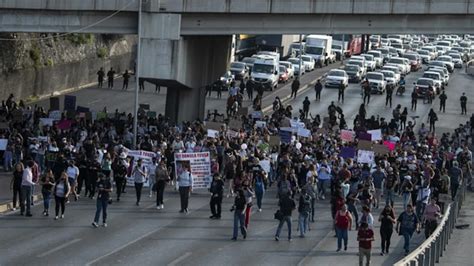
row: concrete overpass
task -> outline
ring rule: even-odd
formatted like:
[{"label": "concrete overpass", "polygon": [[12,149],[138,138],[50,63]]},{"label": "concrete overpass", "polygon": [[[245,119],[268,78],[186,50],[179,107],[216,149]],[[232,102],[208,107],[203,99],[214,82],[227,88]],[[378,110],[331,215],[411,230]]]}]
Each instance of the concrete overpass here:
[{"label": "concrete overpass", "polygon": [[[166,114],[176,120],[188,120],[204,117],[204,91],[203,86],[212,82],[226,69],[231,43],[231,35],[240,33],[253,34],[368,33],[474,33],[474,0],[143,0],[142,8],[140,36],[141,44],[140,77],[174,89],[168,90]],[[138,34],[138,20],[139,0],[0,0],[0,32],[68,32],[75,31],[95,33]]]}]

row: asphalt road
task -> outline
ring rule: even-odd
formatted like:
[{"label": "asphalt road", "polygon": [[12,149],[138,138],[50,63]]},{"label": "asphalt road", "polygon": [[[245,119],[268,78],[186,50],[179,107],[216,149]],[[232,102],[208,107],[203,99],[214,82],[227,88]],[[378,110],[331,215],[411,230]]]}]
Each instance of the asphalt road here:
[{"label": "asphalt road", "polygon": [[[317,202],[317,221],[305,239],[296,238],[296,212],[293,216],[294,241],[290,243],[285,240],[286,234],[285,226],[279,243],[272,240],[278,223],[272,218],[277,205],[273,190],[265,195],[263,213],[253,213],[248,238],[244,241],[230,242],[232,227],[232,214],[228,211],[233,199],[224,199],[223,220],[209,221],[208,195],[203,191],[192,196],[189,215],[178,214],[179,202],[177,193],[168,188],[164,210],[156,211],[154,201],[146,197],[140,207],[134,206],[134,189],[130,188],[120,204],[115,202],[109,207],[108,227],[95,229],[90,226],[95,210],[95,200],[82,199],[67,205],[66,218],[58,221],[40,216],[43,208],[37,204],[33,209],[34,216],[30,218],[20,217],[16,212],[0,215],[0,265],[198,265],[343,265],[357,265],[357,244],[354,231],[350,235],[349,251],[336,254],[328,201]],[[459,100],[461,92],[466,91],[469,100],[474,98],[470,77],[457,70],[452,77],[447,91],[448,95],[447,114],[439,114],[438,131],[450,130],[468,118],[460,115]],[[96,89],[89,88],[74,93],[78,98],[78,105],[89,106],[97,110],[107,106],[108,110],[118,109],[132,111],[131,91]],[[314,102],[314,91],[310,89],[299,94],[296,100],[288,100],[297,111],[306,95],[312,100],[311,113],[325,115],[330,101],[337,101],[337,89],[327,89],[323,91],[321,102]],[[354,84],[347,89],[345,103],[341,105],[350,125],[362,101],[359,86]],[[379,239],[374,244],[373,265],[391,265],[402,256],[400,237],[393,235],[392,240],[393,251],[390,256],[378,256]],[[385,107],[385,96],[373,95],[368,108],[368,115],[391,116],[391,109]],[[149,91],[139,95],[151,104],[154,111],[164,110],[164,97]],[[263,105],[271,104],[275,95],[285,97],[290,93],[287,85],[272,93],[268,93]],[[420,101],[417,112],[409,115],[419,115],[424,121],[431,106]],[[410,97],[408,93],[403,96],[394,96],[394,105],[410,106]],[[212,98],[207,101],[206,109],[222,108],[226,101]],[[328,70],[321,69],[304,76],[303,83],[311,82]],[[410,74],[407,78],[407,84],[412,84],[422,72]],[[439,103],[437,99],[432,107],[437,111]],[[468,104],[468,113],[473,113],[473,106]],[[466,241],[469,234],[457,236]],[[47,106],[47,100],[38,103]],[[377,210],[373,216],[379,216]],[[378,238],[378,227],[375,231]],[[418,236],[415,242],[422,239]]]}]

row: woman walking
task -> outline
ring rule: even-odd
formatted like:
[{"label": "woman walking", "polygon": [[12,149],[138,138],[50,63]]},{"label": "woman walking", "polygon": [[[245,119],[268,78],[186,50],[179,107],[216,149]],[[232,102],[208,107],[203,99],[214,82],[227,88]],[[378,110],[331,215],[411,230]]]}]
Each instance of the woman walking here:
[{"label": "woman walking", "polygon": [[141,194],[143,186],[143,185],[146,181],[147,174],[146,167],[142,165],[142,159],[137,160],[137,164],[134,168],[132,172],[132,175],[134,179],[135,188],[136,192],[136,206],[139,206],[141,198]]},{"label": "woman walking", "polygon": [[41,181],[42,188],[41,193],[42,191],[44,209],[43,214],[45,216],[49,216],[49,209],[51,198],[52,193],[54,185],[54,176],[52,170],[47,170]]},{"label": "woman walking", "polygon": [[259,174],[257,174],[254,179],[254,190],[257,202],[258,211],[261,212],[262,210],[262,203],[263,197],[265,193],[265,186],[266,188],[265,182],[265,178],[263,175]]},{"label": "woman walking", "polygon": [[[70,193],[71,189],[71,188],[68,181],[68,176],[66,172],[63,172],[60,176],[59,180],[56,182],[53,190],[55,198],[55,220],[59,220],[59,217],[62,219],[64,218],[65,206],[66,200]],[[61,216],[59,216],[59,213],[60,207],[61,209]]]},{"label": "woman walking", "polygon": [[16,211],[17,203],[19,206],[21,201],[22,203],[21,194],[21,186],[23,173],[24,167],[22,163],[17,163],[15,166],[15,170],[13,174],[10,187],[13,192],[13,206],[12,211]]},{"label": "woman walking", "polygon": [[233,236],[231,240],[236,241],[238,236],[238,230],[240,226],[240,228],[243,238],[246,239],[247,235],[247,231],[245,225],[244,226],[245,220],[244,222],[245,218],[246,200],[245,198],[244,191],[240,189],[238,191],[237,189],[237,194],[234,201],[234,205],[232,206],[231,211],[234,211],[233,235]]},{"label": "woman walking", "polygon": [[96,211],[94,219],[94,221],[91,225],[97,229],[100,216],[101,211],[102,215],[103,227],[107,227],[106,218],[107,220],[107,208],[110,198],[110,194],[112,191],[112,185],[110,179],[110,177],[105,175],[102,173],[98,175],[100,179],[97,184],[97,189],[98,193],[96,205]]},{"label": "woman walking", "polygon": [[386,205],[382,212],[381,213],[378,220],[381,224],[380,228],[381,242],[381,249],[382,247],[381,256],[385,254],[389,254],[389,250],[391,238],[393,231],[393,226],[396,222],[395,214],[394,211],[390,205]]},{"label": "woman walking", "polygon": [[347,209],[347,205],[344,204],[341,209],[342,210],[337,211],[335,219],[335,225],[337,240],[337,251],[338,253],[341,249],[342,245],[342,240],[344,240],[344,250],[347,250],[348,240],[348,232],[350,229],[352,225],[352,217],[350,213]]},{"label": "woman walking", "polygon": [[155,172],[156,180],[156,189],[157,195],[156,201],[157,209],[163,209],[164,207],[164,203],[163,198],[164,192],[166,185],[170,180],[170,171],[171,170],[167,169],[165,161],[161,160],[163,161],[160,161],[159,165],[156,169],[156,174]]}]

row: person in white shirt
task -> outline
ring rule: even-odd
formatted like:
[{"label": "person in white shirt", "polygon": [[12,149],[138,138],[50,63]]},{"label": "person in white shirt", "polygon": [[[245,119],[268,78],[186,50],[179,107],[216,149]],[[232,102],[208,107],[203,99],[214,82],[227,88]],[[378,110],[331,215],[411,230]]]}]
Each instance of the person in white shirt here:
[{"label": "person in white shirt", "polygon": [[156,169],[158,165],[156,156],[152,158],[152,163],[148,165],[149,181],[149,197],[151,198],[153,195],[153,187],[156,182]]},{"label": "person in white shirt", "polygon": [[193,183],[193,179],[192,175],[190,171],[190,167],[189,163],[185,164],[183,163],[182,167],[183,169],[181,173],[179,175],[177,181],[178,181],[179,191],[181,203],[181,208],[180,213],[187,213],[188,211],[188,207],[189,195],[192,191]]},{"label": "person in white shirt", "polygon": [[[34,184],[33,180],[32,167],[34,166],[34,162],[30,160],[26,164],[27,167],[23,170],[23,173],[21,185],[21,197],[20,201],[21,215],[24,215],[25,211],[25,206],[26,208],[26,216],[30,217],[32,216],[30,208],[31,206],[32,191],[32,187]],[[25,203],[26,200],[26,205]]]},{"label": "person in white shirt", "polygon": [[136,197],[137,201],[136,200],[136,205],[139,206],[141,198],[141,194],[143,186],[143,184],[147,181],[148,175],[147,171],[148,169],[142,163],[142,159],[138,159],[137,163],[134,167],[134,168],[132,172],[132,176],[134,179],[136,193]]},{"label": "person in white shirt", "polygon": [[[72,161],[69,161],[66,171],[68,178],[69,186],[70,184],[72,194],[74,194],[75,200],[76,202],[78,199],[78,195],[76,191],[77,181],[77,179],[79,175],[79,169],[75,164],[74,160],[70,160]],[[69,199],[67,199],[67,202],[69,202]]]}]

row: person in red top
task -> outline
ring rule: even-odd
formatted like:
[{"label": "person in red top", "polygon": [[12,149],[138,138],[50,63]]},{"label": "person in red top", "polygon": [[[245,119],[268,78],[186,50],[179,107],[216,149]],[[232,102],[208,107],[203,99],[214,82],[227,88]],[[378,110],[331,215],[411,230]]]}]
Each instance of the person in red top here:
[{"label": "person in red top", "polygon": [[347,205],[344,204],[341,209],[342,210],[337,211],[335,218],[335,225],[337,240],[337,252],[341,250],[342,242],[343,239],[344,241],[344,250],[347,250],[348,238],[348,231],[350,230],[352,223],[352,217],[350,213],[347,209]]},{"label": "person in red top", "polygon": [[372,241],[374,241],[374,234],[373,230],[369,228],[368,224],[364,222],[362,222],[359,227],[357,240],[359,241],[359,266],[362,266],[363,264],[364,257],[366,257],[366,266],[370,266],[371,255]]}]

